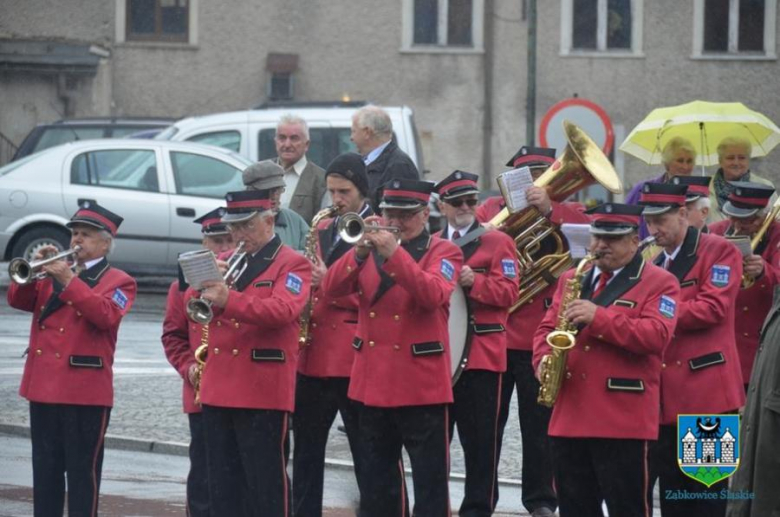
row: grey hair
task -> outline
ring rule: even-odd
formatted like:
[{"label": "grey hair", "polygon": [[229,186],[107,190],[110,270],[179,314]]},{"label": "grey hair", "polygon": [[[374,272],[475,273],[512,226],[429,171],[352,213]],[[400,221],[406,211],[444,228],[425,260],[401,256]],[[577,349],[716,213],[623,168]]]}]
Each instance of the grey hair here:
[{"label": "grey hair", "polygon": [[282,116],[277,124],[276,130],[276,134],[278,134],[279,127],[283,125],[298,125],[301,127],[306,140],[309,141],[310,137],[309,128],[306,120],[298,116],[289,113]]},{"label": "grey hair", "polygon": [[367,105],[357,110],[353,116],[353,119],[359,128],[369,128],[376,136],[380,137],[391,138],[393,133],[393,129],[392,122],[387,112],[378,106],[372,105]]},{"label": "grey hair", "polygon": [[106,256],[110,255],[114,251],[115,247],[115,242],[114,238],[112,234],[106,230],[99,230],[98,234],[100,238],[109,242],[109,248],[106,254]]},{"label": "grey hair", "polygon": [[711,208],[711,201],[709,197],[702,196],[695,200],[691,205],[691,209],[703,210],[705,208]]},{"label": "grey hair", "polygon": [[725,155],[727,147],[739,147],[745,150],[748,157],[749,158],[752,153],[752,145],[749,140],[743,138],[733,137],[729,137],[722,139],[717,148],[717,152],[719,160],[722,160]]},{"label": "grey hair", "polygon": [[681,137],[675,137],[667,143],[662,151],[662,165],[669,165],[680,150],[690,153],[695,161],[696,155],[696,151],[692,144],[688,140]]}]

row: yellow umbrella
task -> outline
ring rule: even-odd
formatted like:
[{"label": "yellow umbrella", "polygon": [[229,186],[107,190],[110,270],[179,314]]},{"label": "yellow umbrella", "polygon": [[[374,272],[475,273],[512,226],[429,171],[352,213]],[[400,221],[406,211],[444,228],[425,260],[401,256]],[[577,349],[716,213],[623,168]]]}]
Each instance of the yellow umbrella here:
[{"label": "yellow umbrella", "polygon": [[718,163],[717,148],[720,141],[727,137],[736,137],[746,139],[752,143],[752,157],[767,155],[780,141],[780,129],[774,123],[761,113],[751,110],[741,103],[721,103],[702,101],[694,101],[683,105],[655,109],[639,124],[635,127],[619,148],[623,152],[630,154],[649,164],[660,164],[662,151],[667,143],[675,137],[685,138],[693,145],[697,152],[697,163],[703,165],[712,165]]}]

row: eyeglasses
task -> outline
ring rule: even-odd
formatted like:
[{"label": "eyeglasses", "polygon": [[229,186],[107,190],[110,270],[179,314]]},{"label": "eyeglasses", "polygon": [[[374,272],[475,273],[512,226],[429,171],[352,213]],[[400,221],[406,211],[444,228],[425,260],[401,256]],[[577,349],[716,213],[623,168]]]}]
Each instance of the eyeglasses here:
[{"label": "eyeglasses", "polygon": [[248,231],[252,231],[255,227],[254,223],[250,221],[234,223],[228,223],[227,226],[228,231],[232,234]]},{"label": "eyeglasses", "polygon": [[473,207],[477,205],[478,201],[477,199],[472,198],[470,199],[456,199],[445,201],[448,204],[456,208],[461,207],[465,203],[469,207]]}]

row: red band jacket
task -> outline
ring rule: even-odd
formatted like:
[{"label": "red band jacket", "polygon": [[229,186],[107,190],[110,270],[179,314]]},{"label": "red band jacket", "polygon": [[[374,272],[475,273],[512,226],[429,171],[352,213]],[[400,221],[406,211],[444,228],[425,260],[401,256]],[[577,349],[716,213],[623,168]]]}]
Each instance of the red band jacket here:
[{"label": "red band jacket", "polygon": [[[754,253],[762,257],[764,264],[764,271],[751,287],[744,289],[740,288],[736,301],[735,310],[735,318],[736,342],[741,366],[742,378],[744,385],[749,382],[759,342],[760,334],[763,323],[772,306],[775,286],[780,282],[780,251],[778,247],[780,243],[780,224],[773,222]],[[711,233],[718,235],[732,235],[733,231],[728,220],[723,220],[710,225]]]},{"label": "red band jacket", "polygon": [[[678,254],[669,267],[669,272],[676,277],[681,288],[678,323],[674,338],[663,357],[661,423],[667,425],[676,424],[678,414],[719,413],[735,409],[744,404],[745,397],[740,365],[735,343],[735,317],[734,308],[742,277],[742,258],[737,248],[720,236],[704,234],[690,226]],[[655,260],[657,264],[663,264],[666,255],[662,252]]]},{"label": "red band jacket", "polygon": [[[215,307],[214,316],[208,327],[209,350],[201,381],[201,402],[205,405],[224,407],[292,411],[294,407],[294,396],[298,343],[299,318],[308,298],[311,279],[311,266],[305,258],[284,244],[276,235],[270,242],[248,259],[245,269],[229,294],[227,304],[222,311]],[[185,300],[199,294],[191,288],[185,293]]]},{"label": "red band jacket", "polygon": [[[672,274],[642,260],[640,252],[632,259],[592,301],[598,306],[593,322],[579,330],[574,348],[569,351],[565,375],[549,424],[549,436],[646,439],[657,439],[659,417],[661,364],[663,351],[671,341],[678,315],[677,302],[680,290]],[[566,282],[575,272],[569,269],[559,280],[552,305],[535,333],[533,363],[536,371],[543,356],[552,352],[545,338],[556,326]],[[594,286],[593,269],[584,276],[581,299],[590,299]]]},{"label": "red band jacket", "polygon": [[322,287],[335,297],[357,292],[359,299],[358,329],[352,344],[356,351],[348,394],[350,398],[371,406],[394,407],[448,403],[452,402],[450,355],[448,336],[448,310],[450,297],[457,281],[462,262],[462,252],[451,243],[424,232],[416,238],[398,247],[391,257],[385,261],[376,252],[360,263],[355,252],[347,253],[333,265]]},{"label": "red band jacket", "polygon": [[[300,373],[309,376],[323,378],[350,376],[355,352],[352,346],[353,340],[357,331],[358,307],[359,302],[357,293],[336,297],[322,287],[325,283],[323,279],[320,286],[314,290],[312,299],[313,311],[309,328],[309,341],[300,353],[298,367]],[[330,275],[330,269],[337,260],[352,250],[353,246],[337,237],[337,219],[322,220],[318,226],[317,254],[329,269],[325,276]],[[366,206],[360,217],[372,215],[370,208]]]},{"label": "red band jacket", "polygon": [[[507,367],[506,344],[507,335],[506,331],[508,308],[518,299],[519,271],[513,239],[504,233],[496,231],[488,231],[462,246],[464,261],[475,273],[474,284],[465,290],[469,301],[471,320],[471,337],[466,370],[484,370],[496,372],[505,372]],[[475,221],[466,234],[480,230],[480,224]],[[448,239],[448,229],[446,224],[438,237]]]},{"label": "red band jacket", "polygon": [[[507,349],[512,350],[532,351],[533,346],[533,337],[539,324],[552,303],[552,298],[555,291],[555,283],[540,292],[521,307],[509,314],[507,325]],[[558,226],[565,223],[576,224],[590,224],[590,218],[584,211],[585,207],[579,203],[569,202],[560,203],[552,201],[552,210],[548,217],[551,222]],[[487,199],[477,210],[477,219],[481,222],[487,222],[504,208],[504,199],[499,196]],[[553,253],[552,249],[545,250],[541,249],[537,256]]]},{"label": "red band jacket", "polygon": [[194,389],[189,380],[188,373],[191,367],[197,364],[194,355],[195,351],[201,343],[201,326],[193,322],[187,317],[184,298],[187,285],[177,280],[170,286],[167,298],[166,312],[163,324],[162,342],[164,351],[169,362],[179,374],[183,381],[182,395],[183,403],[183,409],[185,413],[196,413],[201,411],[201,407],[194,402]]},{"label": "red band jacket", "polygon": [[130,309],[135,299],[137,289],[135,280],[122,271],[109,266],[106,258],[71,280],[67,287],[55,293],[55,281],[51,278],[24,285],[11,284],[7,294],[9,306],[33,313],[29,348],[19,394],[32,402],[104,406],[111,407],[113,403],[113,364],[118,330],[121,320]]}]

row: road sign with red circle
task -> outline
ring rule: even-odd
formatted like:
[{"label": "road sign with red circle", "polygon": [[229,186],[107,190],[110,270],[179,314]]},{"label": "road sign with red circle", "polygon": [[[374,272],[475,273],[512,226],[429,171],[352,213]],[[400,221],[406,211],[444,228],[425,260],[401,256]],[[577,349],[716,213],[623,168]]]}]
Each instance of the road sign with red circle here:
[{"label": "road sign with red circle", "polygon": [[611,152],[614,142],[614,135],[611,121],[603,108],[591,101],[580,98],[570,98],[557,103],[548,110],[542,119],[540,126],[540,143],[542,147],[555,148],[560,154],[566,145],[566,139],[563,127],[563,120],[569,120],[582,129],[603,151],[607,156]]}]

